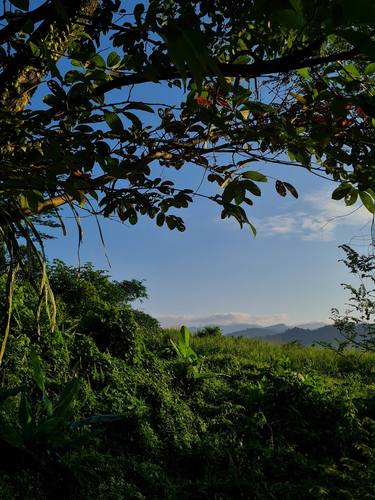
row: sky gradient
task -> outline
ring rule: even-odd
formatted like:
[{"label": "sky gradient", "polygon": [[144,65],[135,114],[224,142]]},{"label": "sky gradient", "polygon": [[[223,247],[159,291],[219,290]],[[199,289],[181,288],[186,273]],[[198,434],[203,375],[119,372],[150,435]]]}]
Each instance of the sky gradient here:
[{"label": "sky gradient", "polygon": [[[80,263],[91,261],[97,268],[108,269],[112,277],[117,280],[137,278],[145,280],[150,299],[139,306],[168,325],[217,323],[222,325],[230,322],[268,324],[282,322],[293,324],[314,321],[328,321],[332,307],[343,307],[347,296],[339,283],[350,281],[349,271],[338,260],[344,256],[338,245],[351,242],[356,248],[365,250],[370,240],[371,215],[362,208],[353,207],[347,208],[342,201],[332,201],[330,195],[336,184],[315,176],[302,168],[252,163],[250,169],[260,171],[269,176],[269,183],[261,185],[262,195],[247,212],[250,220],[259,231],[255,239],[248,228],[241,230],[235,221],[220,220],[220,208],[206,200],[197,198],[191,207],[180,212],[188,229],[183,233],[157,227],[154,221],[142,218],[136,226],[100,218],[106,249],[102,244],[94,217],[82,218],[84,237],[80,250]],[[58,231],[58,238],[46,243],[48,259],[60,258],[72,265],[78,265],[78,232],[70,211],[64,208],[62,214],[69,234],[65,237]],[[162,83],[135,88],[131,98],[148,102],[181,102],[177,91]],[[202,180],[202,171],[195,166],[186,164],[176,175],[176,187],[197,189]],[[294,184],[300,195],[298,200],[277,195],[274,188],[275,178]],[[41,99],[47,88],[42,85],[33,99],[33,106],[43,106]],[[110,99],[123,98],[129,91],[112,91]],[[213,186],[203,182],[199,193],[210,194]],[[66,62],[61,61],[62,73],[67,70]],[[156,176],[164,172],[156,165]],[[152,114],[138,115],[149,120]]]},{"label": "sky gradient", "polygon": [[[81,262],[91,261],[99,268],[108,269],[114,279],[144,279],[151,298],[139,306],[145,311],[159,318],[164,325],[177,325],[183,323],[194,325],[206,324],[251,323],[266,325],[279,322],[293,324],[311,321],[328,321],[332,307],[342,308],[347,297],[339,283],[350,281],[350,275],[344,264],[337,261],[344,256],[338,245],[350,242],[358,248],[366,248],[370,233],[371,215],[362,208],[355,210],[330,199],[330,184],[308,173],[278,166],[280,177],[294,184],[300,193],[300,199],[281,198],[274,191],[272,180],[265,187],[263,196],[248,211],[250,220],[256,225],[259,234],[254,238],[249,228],[242,229],[233,221],[221,221],[217,207],[204,200],[197,199],[191,208],[182,212],[188,229],[183,233],[157,227],[153,221],[142,218],[136,227],[106,219],[100,220],[106,247],[101,244],[96,221],[92,218],[83,218],[84,238],[80,251]],[[68,237],[61,236],[47,243],[47,252],[50,259],[61,258],[71,265],[78,265],[78,250],[77,231],[68,211],[64,220],[69,226]],[[270,175],[270,167],[265,166],[259,170]],[[107,253],[111,268],[106,260]]]}]

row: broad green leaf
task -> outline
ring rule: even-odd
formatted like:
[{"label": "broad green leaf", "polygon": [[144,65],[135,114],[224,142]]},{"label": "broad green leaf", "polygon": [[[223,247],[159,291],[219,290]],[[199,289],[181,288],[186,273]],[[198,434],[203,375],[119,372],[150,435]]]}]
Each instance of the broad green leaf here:
[{"label": "broad green leaf", "polygon": [[35,57],[39,57],[41,52],[39,47],[31,41],[30,40],[29,45],[32,53]]},{"label": "broad green leaf", "polygon": [[65,416],[70,409],[72,403],[76,398],[78,393],[79,387],[79,383],[78,379],[74,379],[68,383],[65,388],[63,393],[53,411],[53,415],[56,417],[61,417]]},{"label": "broad green leaf", "polygon": [[276,179],[275,186],[277,192],[280,196],[285,197],[287,193],[286,188],[284,182],[280,181],[281,180],[277,180]]},{"label": "broad green leaf", "polygon": [[158,213],[158,214],[156,218],[156,222],[159,227],[163,226],[163,225],[165,221],[165,214],[162,212]]},{"label": "broad green leaf", "polygon": [[115,52],[112,52],[108,55],[107,60],[107,66],[111,68],[118,65],[121,61],[121,57]]},{"label": "broad green leaf", "polygon": [[25,428],[31,422],[33,418],[32,417],[31,406],[29,401],[25,395],[26,394],[22,393],[19,407],[18,416],[19,422],[22,428]]},{"label": "broad green leaf", "polygon": [[375,63],[371,63],[367,65],[364,72],[365,75],[369,75],[375,73]]},{"label": "broad green leaf", "polygon": [[235,200],[236,204],[240,205],[244,201],[246,196],[246,192],[245,188],[242,188],[238,190],[235,195]]},{"label": "broad green leaf", "polygon": [[343,183],[335,189],[332,193],[331,197],[335,200],[339,200],[343,198],[352,190],[352,186],[350,184],[346,183]]},{"label": "broad green leaf", "polygon": [[124,116],[128,118],[136,129],[141,130],[142,128],[142,121],[133,113],[126,111],[123,112]]},{"label": "broad green leaf", "polygon": [[186,67],[186,63],[184,55],[184,49],[181,43],[181,39],[176,31],[176,30],[165,30],[160,33],[161,37],[163,38],[166,44],[169,56],[173,64],[175,65],[179,72],[181,77],[183,78],[187,76]]},{"label": "broad green leaf", "polygon": [[229,178],[228,182],[229,182],[226,186],[223,192],[222,197],[224,203],[228,203],[235,198],[237,190],[239,189],[238,184],[235,182],[231,182]]},{"label": "broad green leaf", "polygon": [[257,196],[261,196],[261,191],[257,184],[250,180],[246,180],[242,182],[241,181],[241,186],[243,185],[247,191],[250,191],[253,195]]},{"label": "broad green leaf", "polygon": [[250,179],[257,182],[267,182],[268,180],[268,178],[263,174],[257,171],[247,171],[242,174],[242,177],[246,177],[244,178]]},{"label": "broad green leaf", "polygon": [[188,328],[184,325],[183,325],[180,330],[181,339],[186,346],[189,346],[190,340],[190,332]]},{"label": "broad green leaf", "polygon": [[313,79],[312,78],[308,69],[309,68],[299,68],[301,69],[297,69],[296,72],[298,74],[303,78],[309,80]]},{"label": "broad green leaf", "polygon": [[370,194],[369,194],[365,191],[359,191],[359,196],[363,204],[370,213],[375,213],[375,205],[374,200],[371,196]]},{"label": "broad green leaf", "polygon": [[361,75],[357,67],[353,64],[347,64],[343,66],[344,70],[348,73],[354,78],[360,78],[361,76]]},{"label": "broad green leaf", "polygon": [[142,19],[141,17],[144,11],[145,11],[145,6],[142,4],[140,3],[135,5],[133,12],[136,22],[138,26],[141,25],[142,21]]},{"label": "broad green leaf", "polygon": [[42,398],[43,402],[48,414],[50,414],[52,409],[52,404],[48,397],[46,392],[45,381],[45,376],[44,372],[42,368],[41,361],[39,357],[33,349],[30,354],[31,358],[31,363],[33,378],[36,384],[42,393]]},{"label": "broad green leaf", "polygon": [[125,110],[132,109],[134,109],[144,111],[150,113],[154,113],[154,111],[152,107],[144,103],[140,102],[132,102],[124,107]]},{"label": "broad green leaf", "polygon": [[287,190],[291,193],[293,197],[297,199],[298,197],[298,193],[294,186],[289,183],[284,181],[283,183]]},{"label": "broad green leaf", "polygon": [[98,55],[100,54],[96,54],[90,59],[90,63],[96,67],[100,68],[104,68],[106,67],[106,63],[102,56]]},{"label": "broad green leaf", "polygon": [[117,114],[113,112],[107,111],[104,114],[104,118],[110,129],[117,133],[122,133],[124,130],[124,128],[121,120]]},{"label": "broad green leaf", "polygon": [[215,75],[219,77],[225,86],[226,83],[221,72],[216,63],[212,58],[208,50],[205,38],[201,32],[194,31],[175,21],[170,21],[167,28],[161,31],[160,34],[165,41],[169,56],[181,75],[184,79],[187,75],[186,67],[190,70],[199,92],[201,91],[203,78],[207,75]]},{"label": "broad green leaf", "polygon": [[345,203],[347,206],[351,206],[352,205],[357,201],[358,197],[358,192],[355,188],[351,188],[353,189],[345,196]]}]

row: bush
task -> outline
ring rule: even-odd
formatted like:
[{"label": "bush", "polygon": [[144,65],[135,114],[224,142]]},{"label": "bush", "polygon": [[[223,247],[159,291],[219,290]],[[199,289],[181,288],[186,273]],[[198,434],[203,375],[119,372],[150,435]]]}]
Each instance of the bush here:
[{"label": "bush", "polygon": [[196,334],[199,337],[218,337],[223,335],[223,333],[220,327],[218,326],[207,326],[198,330]]},{"label": "bush", "polygon": [[[10,439],[1,442],[3,453],[0,463],[0,482],[3,498],[45,499],[49,498],[148,499],[269,499],[372,498],[375,485],[375,404],[371,388],[375,382],[375,356],[350,351],[345,365],[343,358],[329,350],[269,344],[259,341],[221,336],[215,327],[206,327],[203,334],[194,336],[183,345],[180,331],[162,330],[144,313],[135,312],[126,304],[108,302],[104,293],[87,297],[77,315],[73,308],[67,307],[61,295],[57,332],[52,333],[44,323],[40,337],[30,327],[29,319],[34,302],[23,299],[33,294],[26,285],[19,284],[16,293],[17,314],[9,344],[2,369],[2,388],[13,388],[16,393],[0,402],[1,429],[10,432]],[[71,380],[79,380],[74,397],[65,399],[68,410],[58,414],[62,421],[48,421],[48,404],[32,364],[31,348],[38,352],[43,365],[45,393],[55,409]],[[25,439],[22,447],[13,439],[21,428]],[[117,419],[92,419],[94,415],[122,417]],[[199,369],[191,376],[191,367],[199,359]],[[84,421],[86,425],[78,428],[74,423]],[[47,433],[54,431],[54,441]],[[21,404],[21,390],[25,395]]]}]

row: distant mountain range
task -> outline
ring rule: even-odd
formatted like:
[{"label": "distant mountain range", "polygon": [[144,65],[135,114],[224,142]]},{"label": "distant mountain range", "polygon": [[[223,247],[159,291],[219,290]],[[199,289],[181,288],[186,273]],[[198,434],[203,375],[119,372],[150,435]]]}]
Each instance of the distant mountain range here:
[{"label": "distant mountain range", "polygon": [[229,335],[237,337],[259,338],[273,342],[287,343],[295,341],[307,346],[320,342],[334,342],[335,339],[340,337],[339,331],[333,325],[326,325],[314,328],[289,327],[285,325],[280,324],[267,327],[252,327],[230,333]]},{"label": "distant mountain range", "polygon": [[[282,323],[264,327],[254,324],[250,324],[232,323],[234,324],[223,325],[219,325],[224,335],[247,336],[259,336],[272,335],[282,333],[294,327]],[[310,322],[312,323],[307,323],[296,325],[299,328],[309,329],[314,330],[321,327],[326,326],[325,323],[319,322]],[[194,333],[198,330],[204,328],[204,326],[189,326],[191,332]]]}]

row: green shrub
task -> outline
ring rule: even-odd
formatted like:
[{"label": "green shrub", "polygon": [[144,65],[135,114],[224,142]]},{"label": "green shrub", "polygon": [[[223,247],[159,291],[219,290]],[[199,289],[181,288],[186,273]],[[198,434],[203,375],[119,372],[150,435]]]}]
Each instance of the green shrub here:
[{"label": "green shrub", "polygon": [[[43,317],[40,336],[30,318],[35,304],[34,293],[27,283],[19,283],[16,292],[17,313],[2,370],[2,389],[14,389],[16,393],[0,403],[0,434],[29,436],[20,447],[3,439],[0,466],[1,498],[47,499],[51,498],[146,499],[272,499],[371,498],[375,489],[374,455],[375,451],[375,356],[348,350],[344,355],[322,348],[270,344],[260,341],[208,334],[191,336],[174,329],[163,330],[144,313],[134,312],[128,304],[108,301],[104,292],[86,298],[78,313],[59,296],[60,306],[56,331],[52,333]],[[48,400],[54,408],[71,380],[77,380],[74,397],[66,399],[68,411],[57,427],[49,424]],[[44,376],[44,392],[38,385],[30,363],[32,349],[41,357]],[[43,440],[37,430],[43,425],[53,435]],[[55,443],[54,434],[65,441]],[[102,419],[91,419],[98,414]]]},{"label": "green shrub", "polygon": [[199,337],[215,337],[222,336],[223,334],[221,328],[218,326],[207,326],[198,330],[196,334]]}]

